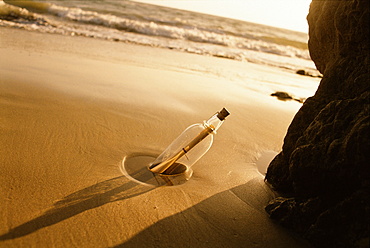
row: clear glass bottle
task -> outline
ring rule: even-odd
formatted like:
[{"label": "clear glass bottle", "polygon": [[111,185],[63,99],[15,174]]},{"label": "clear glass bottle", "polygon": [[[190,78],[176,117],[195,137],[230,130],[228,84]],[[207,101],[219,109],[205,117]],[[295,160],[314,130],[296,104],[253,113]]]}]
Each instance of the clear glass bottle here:
[{"label": "clear glass bottle", "polygon": [[190,126],[167,147],[165,151],[161,154],[150,164],[148,168],[151,172],[160,174],[169,175],[177,174],[189,168],[203,156],[211,147],[213,140],[213,136],[222,124],[227,116],[230,114],[224,107],[220,112],[218,112],[206,121],[196,124]]}]

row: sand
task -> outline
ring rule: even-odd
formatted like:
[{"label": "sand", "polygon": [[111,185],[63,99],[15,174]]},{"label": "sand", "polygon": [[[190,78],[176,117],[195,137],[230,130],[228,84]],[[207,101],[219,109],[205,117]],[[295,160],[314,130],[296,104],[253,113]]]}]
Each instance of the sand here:
[{"label": "sand", "polygon": [[[263,164],[255,165],[260,155],[280,151],[287,128],[301,104],[294,101],[280,101],[269,95],[275,91],[286,91],[300,97],[313,95],[318,83],[317,79],[297,75],[292,72],[266,66],[151,47],[85,38],[36,33],[0,27],[0,247],[303,247],[307,247],[306,243],[272,222],[263,208],[275,195],[263,182]],[[138,155],[157,155],[190,124],[201,122],[225,106],[231,113],[215,136],[213,145],[207,154],[192,167],[194,172],[189,182],[176,186],[150,187],[129,179],[122,174],[121,167],[123,159]]]}]

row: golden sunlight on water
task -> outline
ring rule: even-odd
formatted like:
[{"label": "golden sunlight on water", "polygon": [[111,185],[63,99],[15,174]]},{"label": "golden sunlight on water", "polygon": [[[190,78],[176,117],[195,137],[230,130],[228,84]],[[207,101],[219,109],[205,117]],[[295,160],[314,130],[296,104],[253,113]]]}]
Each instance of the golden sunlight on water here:
[{"label": "golden sunlight on water", "polygon": [[261,0],[257,1],[253,0],[231,0],[227,1],[221,0],[185,1],[167,0],[159,1],[155,0],[135,0],[138,2],[143,2],[158,5],[187,10],[220,16],[257,23],[303,32],[307,33],[308,29],[307,22],[305,18],[308,13],[309,7],[311,0],[286,0],[282,1],[270,0]]}]

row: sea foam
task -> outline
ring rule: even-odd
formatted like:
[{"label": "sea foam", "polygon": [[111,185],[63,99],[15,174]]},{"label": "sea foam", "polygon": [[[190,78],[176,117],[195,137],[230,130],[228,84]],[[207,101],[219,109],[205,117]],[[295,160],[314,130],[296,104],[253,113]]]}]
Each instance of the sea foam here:
[{"label": "sea foam", "polygon": [[84,1],[84,6],[62,6],[66,1],[59,1],[58,4],[43,2],[28,2],[22,5],[15,6],[0,2],[0,26],[14,27],[43,32],[67,35],[75,35],[119,41],[130,42],[137,44],[168,48],[194,53],[265,64],[292,69],[315,68],[309,56],[304,34],[300,35],[299,33],[235,20],[150,5],[128,1],[121,2],[105,0],[98,3]]}]

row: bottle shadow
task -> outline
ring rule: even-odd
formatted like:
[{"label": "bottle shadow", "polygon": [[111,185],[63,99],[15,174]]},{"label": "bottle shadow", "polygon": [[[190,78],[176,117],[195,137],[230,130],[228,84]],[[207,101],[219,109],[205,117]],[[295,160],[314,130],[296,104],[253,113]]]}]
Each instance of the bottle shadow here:
[{"label": "bottle shadow", "polygon": [[37,231],[38,230],[55,224],[89,210],[100,207],[108,203],[127,199],[142,194],[151,190],[154,188],[139,184],[135,182],[127,180],[123,175],[118,177],[101,182],[86,188],[67,196],[61,200],[56,202],[53,207],[41,215],[21,225],[11,229],[5,234],[0,235],[0,241],[8,240],[22,237]]}]

